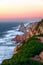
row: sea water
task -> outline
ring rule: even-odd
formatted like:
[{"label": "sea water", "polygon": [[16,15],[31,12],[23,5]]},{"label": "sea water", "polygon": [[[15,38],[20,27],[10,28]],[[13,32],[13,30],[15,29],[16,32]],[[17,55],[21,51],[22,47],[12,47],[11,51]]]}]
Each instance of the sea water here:
[{"label": "sea water", "polygon": [[24,34],[24,33],[17,30],[20,23],[16,23],[12,22],[14,23],[0,23],[0,64],[1,64],[3,60],[8,59],[9,59],[13,56],[14,50],[14,49],[16,46],[17,45],[15,41],[12,41],[12,37],[13,39],[16,35],[20,35]]}]

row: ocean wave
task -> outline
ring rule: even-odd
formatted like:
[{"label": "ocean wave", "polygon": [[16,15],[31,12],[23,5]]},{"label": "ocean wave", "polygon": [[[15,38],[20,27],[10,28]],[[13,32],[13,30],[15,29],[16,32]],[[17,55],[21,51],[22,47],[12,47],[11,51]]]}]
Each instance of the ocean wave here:
[{"label": "ocean wave", "polygon": [[12,41],[12,38],[15,38],[16,35],[23,35],[24,33],[15,29],[16,30],[12,29],[13,30],[9,30],[5,32],[4,33],[2,38],[0,38],[0,62],[1,64],[4,59],[8,59],[11,58],[14,52],[14,49],[16,46],[17,45],[15,41]]},{"label": "ocean wave", "polygon": [[11,47],[5,46],[0,46],[0,50],[1,48],[0,53],[0,62],[1,64],[4,59],[8,59],[12,57],[14,50],[15,47]]},{"label": "ocean wave", "polygon": [[19,31],[11,30],[7,31],[7,32],[2,39],[1,37],[0,40],[0,44],[7,45],[8,43],[8,45],[12,44],[12,45],[16,43],[14,42],[12,42],[12,38],[13,38],[17,35],[23,35],[24,33]]}]

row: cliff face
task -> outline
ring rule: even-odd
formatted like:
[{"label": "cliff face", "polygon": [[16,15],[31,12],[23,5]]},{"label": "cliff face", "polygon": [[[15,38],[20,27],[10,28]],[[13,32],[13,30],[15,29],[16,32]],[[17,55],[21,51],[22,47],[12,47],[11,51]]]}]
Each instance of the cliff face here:
[{"label": "cliff face", "polygon": [[37,24],[36,29],[36,31],[41,34],[43,34],[43,19]]},{"label": "cliff face", "polygon": [[[32,35],[37,34],[35,35],[42,34],[43,34],[43,18],[40,22],[36,22],[32,24],[30,28],[32,33],[34,34]],[[29,29],[28,28],[28,30],[29,30]]]},{"label": "cliff face", "polygon": [[21,36],[18,35],[14,38],[11,40],[18,42],[26,40],[34,35],[38,35],[43,34],[43,20],[42,20],[39,22],[31,23],[29,28],[29,26],[25,26],[27,27],[25,29],[24,24],[21,24],[19,30],[23,32],[25,32],[25,34]]}]

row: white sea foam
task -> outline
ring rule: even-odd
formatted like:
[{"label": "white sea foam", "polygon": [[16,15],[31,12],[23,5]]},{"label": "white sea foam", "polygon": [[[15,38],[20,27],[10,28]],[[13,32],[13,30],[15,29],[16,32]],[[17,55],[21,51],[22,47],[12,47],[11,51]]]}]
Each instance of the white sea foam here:
[{"label": "white sea foam", "polygon": [[3,43],[5,43],[5,40],[1,39],[0,40],[0,44]]},{"label": "white sea foam", "polygon": [[8,33],[9,35],[9,33],[13,35],[18,35],[16,34],[21,35],[24,33],[16,30],[10,30],[6,32]]},{"label": "white sea foam", "polygon": [[7,34],[2,35],[5,37],[1,38],[0,39],[0,62],[1,64],[4,59],[8,59],[11,58],[14,52],[14,48],[16,47],[16,42],[12,41],[12,37],[13,38],[17,35],[23,35],[25,33],[15,30],[11,30],[4,32]]},{"label": "white sea foam", "polygon": [[12,57],[14,50],[15,47],[11,47],[5,46],[0,46],[0,62],[1,64],[4,59],[8,59]]}]

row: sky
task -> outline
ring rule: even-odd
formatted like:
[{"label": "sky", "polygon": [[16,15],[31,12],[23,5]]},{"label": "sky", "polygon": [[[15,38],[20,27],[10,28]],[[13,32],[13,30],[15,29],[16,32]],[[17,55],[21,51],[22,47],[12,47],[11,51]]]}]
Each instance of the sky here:
[{"label": "sky", "polygon": [[32,18],[37,17],[35,18],[42,17],[43,19],[43,0],[0,0],[0,19],[11,19],[24,18]]}]

